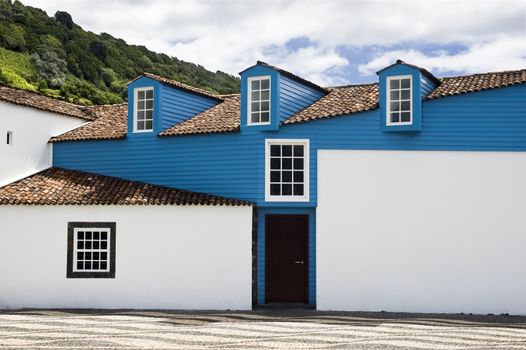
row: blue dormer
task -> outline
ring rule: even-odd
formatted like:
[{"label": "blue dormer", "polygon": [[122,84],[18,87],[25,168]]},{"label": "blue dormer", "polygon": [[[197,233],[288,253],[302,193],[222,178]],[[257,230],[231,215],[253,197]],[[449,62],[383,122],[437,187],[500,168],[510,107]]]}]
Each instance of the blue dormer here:
[{"label": "blue dormer", "polygon": [[327,90],[315,84],[286,71],[258,60],[257,64],[241,72],[241,130],[278,131],[281,122],[319,99],[327,94]]},{"label": "blue dormer", "polygon": [[162,131],[186,120],[216,105],[222,101],[220,97],[206,91],[149,73],[145,73],[128,84],[128,137],[135,136],[157,135]]},{"label": "blue dormer", "polygon": [[438,79],[425,69],[397,60],[396,63],[377,72],[379,76],[379,99],[381,115],[381,125],[383,131],[414,132],[422,131],[422,99],[440,83]]}]

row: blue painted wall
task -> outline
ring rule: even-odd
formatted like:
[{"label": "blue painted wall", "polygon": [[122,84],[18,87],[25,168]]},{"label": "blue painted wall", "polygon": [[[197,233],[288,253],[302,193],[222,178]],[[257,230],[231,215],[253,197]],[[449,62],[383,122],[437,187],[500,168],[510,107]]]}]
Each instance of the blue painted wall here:
[{"label": "blue painted wall", "polygon": [[[526,84],[427,101],[422,104],[423,121],[421,133],[386,133],[381,130],[380,119],[384,117],[379,110],[299,124],[282,126],[278,131],[245,130],[241,133],[167,137],[136,137],[119,140],[64,142],[54,144],[53,162],[55,166],[93,172],[130,179],[254,201],[261,206],[283,207],[288,206],[315,206],[317,197],[316,184],[316,154],[318,149],[437,150],[490,151],[526,151]],[[264,203],[264,143],[265,138],[310,138],[310,203]]]},{"label": "blue painted wall", "polygon": [[299,111],[310,105],[325,95],[325,93],[306,85],[300,83],[284,75],[280,75],[279,86],[280,84],[279,114],[278,118],[280,123],[284,120],[295,114]]}]

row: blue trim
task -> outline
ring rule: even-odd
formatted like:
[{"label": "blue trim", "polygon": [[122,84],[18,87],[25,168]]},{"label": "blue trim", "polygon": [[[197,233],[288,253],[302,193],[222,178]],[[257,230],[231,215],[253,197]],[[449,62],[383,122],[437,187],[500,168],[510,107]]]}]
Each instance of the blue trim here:
[{"label": "blue trim", "polygon": [[265,302],[265,251],[265,216],[273,214],[300,214],[309,216],[309,241],[308,292],[308,299],[309,305],[316,305],[316,220],[316,208],[271,208],[259,207],[258,212],[258,273],[257,277],[258,289],[258,304],[263,305]]},{"label": "blue trim", "polygon": [[[280,84],[279,82],[280,78],[279,73],[270,68],[261,66],[256,66],[242,73],[241,78],[241,131],[277,131],[279,128],[279,123],[278,116],[280,112],[279,108]],[[270,124],[266,125],[248,125],[248,117],[247,113],[248,109],[248,78],[257,77],[259,76],[270,76],[271,81],[270,86],[271,86],[270,105],[271,108],[270,113]]]}]

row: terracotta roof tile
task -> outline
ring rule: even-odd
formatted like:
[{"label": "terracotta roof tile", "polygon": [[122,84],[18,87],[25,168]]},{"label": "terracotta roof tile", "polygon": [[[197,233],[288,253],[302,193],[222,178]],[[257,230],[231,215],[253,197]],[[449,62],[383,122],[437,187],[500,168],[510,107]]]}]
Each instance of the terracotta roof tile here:
[{"label": "terracotta roof tile", "polygon": [[51,138],[51,142],[88,140],[107,139],[118,139],[125,138],[127,134],[127,103],[122,103],[124,104],[92,106],[87,108],[90,114],[96,119],[90,123],[86,124],[55,137]]},{"label": "terracotta roof tile", "polygon": [[497,88],[526,83],[526,69],[521,70],[497,72],[470,75],[466,76],[448,77],[439,79],[441,84],[427,96],[427,99],[434,99],[442,97],[457,95],[490,89]]},{"label": "terracotta roof tile", "polygon": [[167,78],[155,74],[149,73],[143,73],[142,75],[132,80],[130,83],[136,80],[142,76],[144,76],[160,82],[169,86],[181,89],[200,95],[217,100],[222,100],[221,96],[210,92],[203,89],[198,88]]},{"label": "terracotta roof tile", "polygon": [[68,116],[88,120],[92,120],[95,118],[87,112],[85,106],[73,104],[59,99],[41,95],[33,92],[15,89],[3,86],[0,86],[0,100],[24,106],[35,108],[40,110],[52,112]]},{"label": "terracotta roof tile", "polygon": [[224,133],[231,132],[237,132],[240,128],[240,95],[232,95],[228,96],[225,96],[225,101],[189,119],[166,130],[160,133],[159,136],[169,136],[191,134]]},{"label": "terracotta roof tile", "polygon": [[112,177],[58,168],[51,168],[0,188],[0,205],[217,205],[240,206],[252,205],[250,202],[182,190]]},{"label": "terracotta roof tile", "polygon": [[283,124],[289,124],[300,123],[318,119],[343,115],[347,115],[376,109],[378,106],[378,84],[368,84],[364,85],[354,85],[332,88],[328,95],[324,96],[314,103],[284,121]]}]

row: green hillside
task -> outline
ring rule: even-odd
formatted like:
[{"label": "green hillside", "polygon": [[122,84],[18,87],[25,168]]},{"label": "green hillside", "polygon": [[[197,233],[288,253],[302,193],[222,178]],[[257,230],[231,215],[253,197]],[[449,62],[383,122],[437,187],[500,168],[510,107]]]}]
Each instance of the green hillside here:
[{"label": "green hillside", "polygon": [[58,12],[51,18],[42,10],[24,5],[18,1],[0,0],[0,84],[22,89],[39,92],[46,95],[63,98],[76,103],[91,104],[105,104],[122,102],[125,98],[126,83],[143,72],[150,72],[170,78],[217,93],[239,93],[239,79],[223,72],[211,72],[198,65],[182,61],[164,54],[154,53],[143,46],[129,45],[123,40],[115,38],[105,32],[98,35],[84,30],[74,23],[70,15],[65,12]]}]

